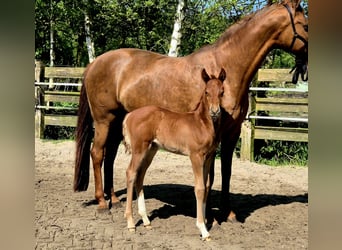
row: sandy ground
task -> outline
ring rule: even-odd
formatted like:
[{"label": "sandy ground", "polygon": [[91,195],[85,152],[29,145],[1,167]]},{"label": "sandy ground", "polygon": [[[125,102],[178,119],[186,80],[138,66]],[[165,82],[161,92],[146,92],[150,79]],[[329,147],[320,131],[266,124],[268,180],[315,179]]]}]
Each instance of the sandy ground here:
[{"label": "sandy ground", "polygon": [[[113,207],[107,212],[98,212],[94,200],[94,185],[92,168],[89,187],[86,192],[74,193],[72,189],[75,146],[73,141],[46,141],[35,139],[35,227],[36,249],[308,249],[308,168],[291,166],[273,167],[247,162],[234,158],[231,188],[233,207],[241,222],[237,223],[223,222],[214,226],[210,230],[212,241],[202,243],[195,221],[195,199],[193,191],[193,177],[189,157],[158,151],[145,177],[145,190],[146,205],[153,228],[147,231],[140,222],[137,213],[136,201],[134,201],[135,218],[138,225],[135,233],[128,232],[124,215],[126,201],[125,171],[131,156],[124,153],[123,147],[120,147],[115,164],[114,182],[116,191],[121,201],[122,207]],[[216,170],[212,196],[214,211],[217,210],[221,183],[220,171],[220,160],[215,162]]]}]

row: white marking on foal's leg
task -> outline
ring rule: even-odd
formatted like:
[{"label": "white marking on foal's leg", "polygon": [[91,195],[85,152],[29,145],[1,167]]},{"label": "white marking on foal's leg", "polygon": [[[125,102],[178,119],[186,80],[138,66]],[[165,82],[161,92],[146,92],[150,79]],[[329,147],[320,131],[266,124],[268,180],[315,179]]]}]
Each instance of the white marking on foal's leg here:
[{"label": "white marking on foal's leg", "polygon": [[202,221],[204,222],[198,222],[197,220],[196,225],[198,227],[200,231],[202,236],[202,240],[206,241],[210,241],[211,239],[210,240],[210,235],[208,231],[207,230],[205,223],[205,217],[206,203],[203,203],[202,208],[203,213],[203,217]]},{"label": "white marking on foal's leg", "polygon": [[202,240],[207,241],[211,240],[210,239],[210,235],[208,231],[207,230],[205,223],[203,222],[199,223],[197,220],[196,225],[199,229],[201,233],[202,239]]},{"label": "white marking on foal's leg", "polygon": [[144,195],[143,191],[142,190],[138,196],[138,212],[139,214],[142,218],[144,226],[148,229],[152,228],[151,227],[151,224],[149,219],[148,218],[146,210]]}]

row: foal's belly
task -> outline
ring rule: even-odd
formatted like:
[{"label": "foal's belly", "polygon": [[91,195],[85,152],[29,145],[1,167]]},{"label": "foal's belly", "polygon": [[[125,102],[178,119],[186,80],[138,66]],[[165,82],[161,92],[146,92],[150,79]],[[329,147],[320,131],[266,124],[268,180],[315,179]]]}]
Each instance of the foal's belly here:
[{"label": "foal's belly", "polygon": [[154,143],[160,148],[161,148],[172,153],[183,155],[184,155],[188,156],[190,153],[188,148],[183,146],[184,147],[178,146],[176,146],[175,143],[171,144],[169,144],[161,143],[158,139],[154,139],[153,142]]}]

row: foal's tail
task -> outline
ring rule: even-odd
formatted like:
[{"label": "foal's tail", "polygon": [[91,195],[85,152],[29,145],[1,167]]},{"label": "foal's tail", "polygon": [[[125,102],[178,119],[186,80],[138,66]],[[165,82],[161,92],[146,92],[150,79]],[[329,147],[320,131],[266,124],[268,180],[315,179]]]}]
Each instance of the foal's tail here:
[{"label": "foal's tail", "polygon": [[128,116],[129,118],[129,114],[127,114],[123,122],[123,144],[125,147],[125,152],[131,154],[132,151],[131,148],[130,136],[129,132],[127,128],[127,123],[126,121]]},{"label": "foal's tail", "polygon": [[90,152],[90,147],[93,136],[93,120],[91,114],[87,96],[86,89],[84,83],[86,77],[86,73],[85,71],[84,76],[83,84],[81,88],[79,103],[78,117],[76,131],[76,156],[74,178],[74,183],[73,187],[74,191],[83,191],[87,190],[89,182],[89,174]]}]

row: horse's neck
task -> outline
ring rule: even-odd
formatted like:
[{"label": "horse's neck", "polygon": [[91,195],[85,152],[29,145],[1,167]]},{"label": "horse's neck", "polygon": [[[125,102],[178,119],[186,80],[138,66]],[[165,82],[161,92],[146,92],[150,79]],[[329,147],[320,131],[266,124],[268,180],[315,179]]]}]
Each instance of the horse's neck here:
[{"label": "horse's neck", "polygon": [[[290,19],[284,14],[287,14],[286,10],[280,12],[279,6],[272,6],[264,9],[248,18],[246,18],[235,24],[225,31],[216,43],[203,50],[198,53],[200,59],[209,61],[213,64],[211,68],[214,74],[217,74],[220,68],[224,67],[228,75],[225,81],[225,94],[222,100],[222,106],[229,114],[235,120],[245,116],[247,111],[246,102],[248,103],[248,94],[249,84],[263,61],[269,52],[276,46],[277,37],[286,24],[280,22]],[[208,58],[214,58],[214,60],[208,60]],[[278,14],[277,18],[273,17]]]},{"label": "horse's neck", "polygon": [[234,72],[232,81],[236,83],[243,84],[250,82],[263,61],[275,44],[274,43],[275,39],[281,28],[281,24],[277,21],[283,17],[279,17],[278,19],[274,18],[274,5],[272,11],[269,9],[265,10],[261,10],[262,12],[254,14],[249,20],[243,20],[235,24],[225,31],[215,44],[214,44],[217,61],[229,71]]}]

